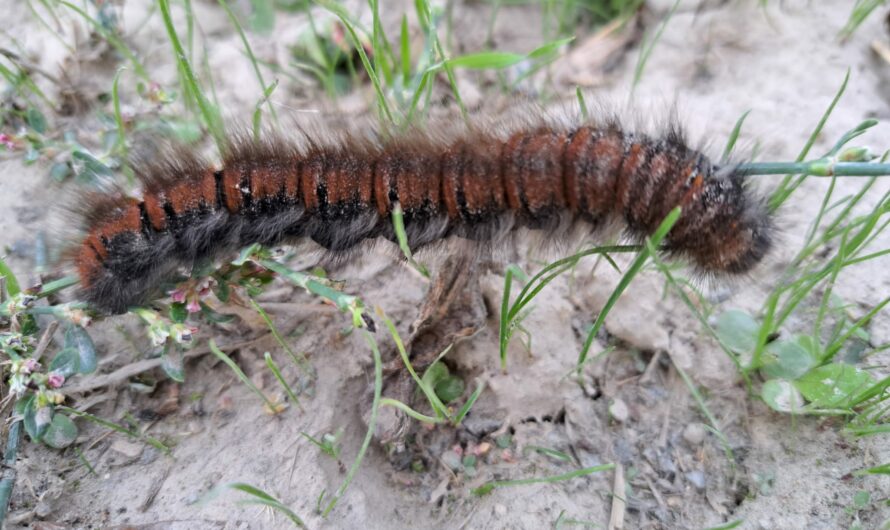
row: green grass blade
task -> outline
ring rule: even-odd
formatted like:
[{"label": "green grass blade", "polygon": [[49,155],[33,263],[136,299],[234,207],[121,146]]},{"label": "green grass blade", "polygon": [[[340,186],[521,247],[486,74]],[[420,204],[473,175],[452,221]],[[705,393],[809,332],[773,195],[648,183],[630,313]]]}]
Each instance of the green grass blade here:
[{"label": "green grass blade", "polygon": [[381,400],[382,386],[382,362],[378,346],[372,335],[366,331],[366,339],[371,348],[374,359],[374,367],[375,371],[374,384],[374,395],[372,405],[371,415],[368,424],[368,429],[362,444],[356,458],[350,468],[345,479],[323,512],[323,517],[328,515],[345,492],[359,468],[370,443],[376,428],[377,418]]},{"label": "green grass blade", "polygon": [[447,408],[435,392],[433,388],[417,374],[411,362],[401,338],[396,329],[394,324],[383,311],[378,309],[378,313],[393,338],[402,360],[412,378],[421,390],[429,402],[431,407],[437,415],[437,419],[447,417]]},{"label": "green grass blade", "polygon": [[383,398],[379,401],[381,406],[390,406],[399,409],[412,418],[427,424],[439,424],[445,421],[442,417],[434,417],[425,415],[416,411],[405,404],[397,400],[389,398]]},{"label": "green grass blade", "polygon": [[[606,317],[621,295],[650,256],[649,248],[643,248],[621,279],[598,316],[586,339],[578,358],[577,368],[579,372],[586,361],[590,349],[596,336],[603,325]],[[676,206],[668,215],[649,239],[653,248],[657,248],[681,215],[681,208]]]},{"label": "green grass blade", "polygon": [[245,51],[253,68],[256,77],[262,91],[271,116],[274,122],[277,126],[278,120],[274,106],[267,100],[271,93],[270,86],[274,91],[274,86],[266,84],[256,58],[241,25],[234,14],[229,7],[227,0],[217,0],[226,13],[230,21],[235,28],[242,42]]},{"label": "green grass blade", "polygon": [[396,203],[392,213],[392,220],[395,233],[396,233],[398,244],[403,254],[411,266],[423,276],[429,280],[430,274],[427,268],[414,260],[412,252],[409,246],[404,224],[404,214],[400,204]]},{"label": "green grass blade", "polygon": [[204,122],[215,141],[220,153],[225,153],[227,149],[223,120],[217,108],[211,105],[201,90],[196,77],[174,27],[169,5],[169,0],[158,0],[164,23],[174,53],[174,57],[178,68],[184,79],[184,89],[197,104]]},{"label": "green grass blade", "polygon": [[643,41],[634,71],[634,75],[632,83],[631,92],[633,92],[641,79],[647,63],[656,45],[660,40],[663,33],[672,17],[679,6],[681,0],[676,0],[664,20],[661,24],[650,42]]},{"label": "green grass blade", "polygon": [[[801,162],[805,159],[824,127],[846,89],[850,76],[850,69],[848,69],[844,79],[840,87],[826,110],[823,114],[804,146],[796,161]],[[785,177],[777,188],[771,195],[768,202],[768,206],[771,212],[779,208],[802,183],[806,176],[796,179],[790,174]]]},{"label": "green grass blade", "polygon": [[492,481],[486,483],[472,490],[473,494],[480,496],[486,495],[495,489],[504,487],[535,484],[540,483],[550,483],[573,479],[594,473],[614,469],[615,465],[610,463],[576,470],[562,474],[548,477],[521,479],[514,480]]},{"label": "green grass blade", "polygon": [[159,450],[168,455],[172,454],[170,448],[157,439],[145,435],[135,430],[128,429],[118,424],[98,417],[91,414],[68,407],[62,406],[58,406],[55,411],[65,412],[71,415],[83,418],[114,431],[135,439],[139,440]]},{"label": "green grass blade", "polygon": [[285,390],[292,402],[294,402],[301,411],[303,409],[299,399],[284,378],[277,364],[274,360],[269,352],[264,352],[264,358],[267,366],[273,373],[273,374]]},{"label": "green grass blade", "polygon": [[456,426],[460,425],[465,416],[469,413],[473,406],[480,396],[485,387],[484,381],[480,381],[478,384],[476,389],[451,422]]},{"label": "green grass blade", "polygon": [[279,332],[266,311],[251,297],[248,297],[248,300],[252,306],[262,318],[278,343],[292,359],[297,366],[307,373],[312,373],[307,367],[309,361],[303,355],[298,356],[289,346]]},{"label": "green grass blade", "polygon": [[316,0],[316,3],[328,10],[338,17],[349,35],[354,48],[358,54],[364,68],[371,81],[377,97],[378,107],[384,115],[388,122],[394,123],[394,118],[376,70],[367,55],[355,29],[354,25],[350,22],[348,13],[338,4],[329,0]]},{"label": "green grass blade", "polygon": [[711,432],[715,434],[720,441],[727,459],[734,470],[736,466],[736,461],[727,437],[720,429],[716,418],[711,412],[704,399],[695,384],[681,367],[674,363],[674,367],[680,375],[709,424],[707,426]]},{"label": "green grass blade", "polygon": [[275,404],[271,402],[263,392],[259,390],[234,361],[227,355],[218,348],[214,340],[210,338],[208,345],[212,353],[223,362],[235,373],[239,380],[244,384],[259,397],[261,398],[268,408],[269,411],[274,413],[278,408]]},{"label": "green grass blade", "polygon": [[294,512],[274,497],[262,490],[246,483],[230,483],[219,487],[205,498],[205,502],[216,496],[221,489],[233,489],[249,495],[252,499],[240,501],[245,504],[257,504],[268,507],[282,514],[296,526],[300,528],[307,528],[302,519]]},{"label": "green grass blade", "polygon": [[119,68],[116,73],[113,81],[112,90],[112,98],[115,122],[117,129],[117,136],[114,150],[122,159],[126,160],[127,156],[126,131],[122,116],[119,93],[119,82],[122,71],[126,68]]},{"label": "green grass blade", "polygon": [[728,140],[720,159],[722,164],[728,161],[738,139],[745,120],[751,112],[750,108],[742,114],[737,121],[731,132]]}]

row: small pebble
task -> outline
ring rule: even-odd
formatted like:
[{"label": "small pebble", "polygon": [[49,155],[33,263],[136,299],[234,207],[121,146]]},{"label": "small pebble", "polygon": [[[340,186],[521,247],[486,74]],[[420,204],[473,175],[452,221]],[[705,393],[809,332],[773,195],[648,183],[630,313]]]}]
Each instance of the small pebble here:
[{"label": "small pebble", "polygon": [[507,507],[501,504],[496,504],[494,507],[494,511],[496,515],[500,517],[504,517],[507,513]]},{"label": "small pebble", "polygon": [[704,491],[706,484],[706,479],[705,475],[702,471],[698,470],[694,470],[685,474],[686,479],[699,491]]},{"label": "small pebble", "polygon": [[45,518],[52,514],[54,510],[52,502],[47,499],[44,499],[37,503],[35,510],[35,515],[39,518]]},{"label": "small pebble", "polygon": [[685,428],[682,434],[684,440],[691,445],[694,446],[700,445],[704,440],[706,432],[700,423],[690,423]]},{"label": "small pebble", "polygon": [[447,466],[453,471],[459,471],[463,470],[463,465],[462,461],[461,456],[456,453],[452,451],[447,451],[443,453],[441,458],[443,463]]},{"label": "small pebble", "polygon": [[477,438],[481,438],[501,428],[503,424],[503,420],[478,417],[467,417],[462,424],[465,429]]},{"label": "small pebble", "polygon": [[111,445],[111,449],[116,452],[131,459],[137,458],[142,454],[144,446],[142,443],[131,442],[122,439],[118,439]]},{"label": "small pebble", "polygon": [[627,406],[624,401],[619,398],[615,398],[612,402],[608,409],[610,414],[612,418],[621,423],[626,422],[629,416],[629,412]]}]

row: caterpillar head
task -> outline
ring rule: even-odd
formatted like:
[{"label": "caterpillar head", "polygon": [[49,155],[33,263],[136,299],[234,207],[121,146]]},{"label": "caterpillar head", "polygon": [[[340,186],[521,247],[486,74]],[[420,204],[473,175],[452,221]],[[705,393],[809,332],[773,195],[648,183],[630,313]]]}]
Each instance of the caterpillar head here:
[{"label": "caterpillar head", "polygon": [[686,255],[698,269],[705,273],[719,273],[742,274],[748,272],[763,259],[773,244],[774,222],[763,197],[753,192],[746,183],[744,176],[735,172],[719,172],[705,181],[701,191],[683,213],[681,219],[667,237],[668,247],[672,252]]}]

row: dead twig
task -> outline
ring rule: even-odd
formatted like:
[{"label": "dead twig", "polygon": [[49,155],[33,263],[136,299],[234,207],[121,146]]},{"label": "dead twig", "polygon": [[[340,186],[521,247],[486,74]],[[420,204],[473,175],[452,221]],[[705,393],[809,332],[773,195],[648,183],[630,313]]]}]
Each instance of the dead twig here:
[{"label": "dead twig", "polygon": [[[163,358],[153,358],[134,362],[110,373],[91,377],[65,388],[66,394],[82,393],[104,387],[117,385],[139,374],[161,366]],[[247,341],[226,345],[219,345],[221,351],[231,351],[255,345],[273,337],[270,332],[257,338]],[[190,349],[183,353],[185,358],[194,358],[210,353],[209,347]]]},{"label": "dead twig", "polygon": [[48,348],[54,334],[59,325],[59,321],[53,320],[48,325],[40,339],[33,355],[34,360],[39,361],[42,356]]},{"label": "dead twig", "polygon": [[139,508],[140,512],[144,513],[150,508],[161,488],[169,476],[173,466],[172,462],[169,462],[162,474],[153,484],[147,496]]},{"label": "dead twig", "polygon": [[626,491],[626,485],[623,468],[622,464],[616,462],[614,471],[615,473],[612,494],[611,514],[608,526],[608,530],[622,530],[624,527],[624,522],[626,507],[625,493]]}]

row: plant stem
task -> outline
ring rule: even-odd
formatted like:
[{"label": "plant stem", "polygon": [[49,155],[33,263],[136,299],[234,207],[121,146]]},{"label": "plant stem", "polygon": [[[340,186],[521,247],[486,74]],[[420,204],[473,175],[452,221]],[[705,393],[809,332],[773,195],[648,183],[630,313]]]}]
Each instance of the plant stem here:
[{"label": "plant stem", "polygon": [[847,176],[890,176],[890,164],[880,164],[864,162],[837,162],[832,159],[823,158],[817,160],[802,162],[766,162],[741,164],[735,169],[735,173],[745,175],[774,175],[799,174],[820,177]]},{"label": "plant stem", "polygon": [[18,445],[21,438],[21,431],[22,421],[14,421],[9,428],[7,444],[3,462],[2,480],[0,478],[0,527],[2,527],[4,522],[16,477],[15,461],[16,461]]}]

